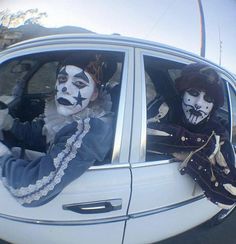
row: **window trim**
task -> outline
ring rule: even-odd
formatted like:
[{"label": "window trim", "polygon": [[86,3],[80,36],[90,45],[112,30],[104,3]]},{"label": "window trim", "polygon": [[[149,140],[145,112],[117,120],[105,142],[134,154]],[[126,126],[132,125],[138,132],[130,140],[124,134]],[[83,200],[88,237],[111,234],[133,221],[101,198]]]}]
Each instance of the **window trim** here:
[{"label": "window trim", "polygon": [[111,161],[111,165],[116,164],[125,164],[129,162],[129,151],[131,140],[131,134],[126,132],[131,131],[132,112],[133,102],[133,97],[134,67],[134,48],[129,46],[113,44],[103,44],[98,41],[90,44],[82,43],[76,43],[54,44],[49,44],[40,46],[40,44],[36,47],[29,47],[24,49],[14,50],[12,52],[8,52],[4,55],[0,57],[0,64],[8,60],[22,56],[27,55],[40,53],[45,52],[59,51],[80,50],[96,50],[103,51],[120,52],[124,53],[124,65],[122,73],[121,86],[119,105],[117,113],[116,127],[115,132],[113,147],[113,151]]},{"label": "window trim", "polygon": [[[134,93],[135,91],[134,100],[135,98],[134,106],[134,110],[133,123],[136,128],[133,127],[132,135],[131,154],[130,161],[132,166],[138,167],[138,163],[142,168],[144,163],[151,163],[146,161],[146,121],[146,88],[145,79],[144,60],[144,56],[150,56],[160,58],[167,59],[171,61],[179,62],[185,64],[189,64],[193,62],[190,58],[186,58],[182,55],[178,56],[176,54],[171,54],[170,52],[166,53],[165,52],[148,50],[149,49],[135,48],[135,82]],[[158,164],[163,164],[170,163],[172,160],[158,160],[156,161],[152,161],[152,165]],[[137,123],[138,120],[141,123]],[[141,100],[141,105],[139,104]]]},{"label": "window trim", "polygon": [[233,97],[232,99],[231,89],[234,94],[236,99],[236,88],[232,86],[232,85],[227,82],[227,85],[229,97],[230,111],[230,125],[231,129],[230,134],[230,140],[234,148],[236,148],[236,144],[233,144],[233,120],[234,122],[233,115],[233,107],[232,103]]},{"label": "window trim", "polygon": [[[145,161],[146,151],[146,91],[144,69],[144,56],[149,56],[168,60],[184,64],[189,64],[195,62],[204,62],[221,73],[225,75],[228,79],[226,81],[227,88],[226,89],[230,101],[229,102],[230,110],[229,108],[230,116],[232,116],[232,108],[228,86],[228,82],[234,89],[236,82],[232,75],[223,69],[207,61],[200,58],[188,56],[181,53],[174,53],[162,51],[156,51],[140,48],[135,48],[135,85],[134,89],[135,93],[134,111],[133,122],[136,126],[136,131],[132,133],[132,139],[131,156],[130,161],[132,167],[143,167],[143,163],[150,165],[157,165],[171,163],[174,161],[171,159],[163,160],[163,159],[155,161],[147,162]],[[232,139],[232,118],[230,118],[230,134]],[[135,155],[135,151],[139,152],[139,156]],[[136,104],[141,100],[141,106]],[[136,121],[140,121],[139,125]]]}]

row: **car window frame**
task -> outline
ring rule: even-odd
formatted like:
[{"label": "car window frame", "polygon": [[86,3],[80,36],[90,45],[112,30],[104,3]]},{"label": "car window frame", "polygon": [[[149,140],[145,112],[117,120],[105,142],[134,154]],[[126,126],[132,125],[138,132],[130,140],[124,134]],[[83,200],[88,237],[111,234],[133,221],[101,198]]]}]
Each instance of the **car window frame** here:
[{"label": "car window frame", "polygon": [[14,47],[11,52],[10,48],[4,53],[0,57],[0,65],[4,62],[11,59],[31,54],[35,54],[45,52],[55,51],[84,50],[92,50],[121,52],[124,53],[124,65],[122,73],[119,106],[117,114],[116,124],[114,136],[113,151],[111,161],[111,163],[97,166],[92,166],[89,170],[100,169],[104,169],[124,167],[129,167],[129,151],[131,140],[131,133],[126,133],[131,131],[132,112],[133,102],[133,89],[134,77],[133,79],[134,71],[134,48],[131,46],[120,44],[113,43],[109,44],[107,41],[105,44],[99,41],[93,40],[92,43],[80,43],[78,39],[78,43],[73,42],[59,43],[61,44],[56,43],[54,44],[52,43],[39,45],[32,47]]},{"label": "car window frame", "polygon": [[234,109],[233,106],[233,101],[232,103],[233,98],[231,93],[231,89],[234,94],[236,100],[236,79],[234,79],[233,84],[227,83],[228,92],[229,96],[229,104],[231,112],[230,113],[230,124],[231,128],[230,135],[230,140],[233,146],[235,151],[236,151],[236,141],[234,144],[233,139],[233,120],[234,122],[233,115],[233,109],[234,111],[235,109],[235,114],[236,112],[236,108]]},{"label": "car window frame", "polygon": [[[186,65],[195,62],[200,62],[205,63],[209,65],[228,78],[226,81],[226,90],[228,97],[230,96],[228,86],[228,82],[233,85],[232,79],[235,80],[231,74],[222,68],[200,57],[195,56],[190,54],[186,54],[176,50],[173,51],[168,49],[165,50],[153,49],[136,48],[135,53],[135,83],[134,87],[135,95],[133,123],[136,121],[140,121],[139,125],[132,132],[131,156],[130,160],[132,168],[139,167],[145,167],[151,165],[171,163],[177,160],[173,158],[169,159],[163,159],[151,161],[146,161],[146,112],[147,114],[146,105],[146,86],[145,81],[144,60],[144,56],[149,56],[166,59],[172,61],[184,64]],[[230,128],[230,141],[232,138],[232,106],[229,98]],[[135,154],[138,150],[139,155]],[[141,104],[137,101],[141,101]]]}]

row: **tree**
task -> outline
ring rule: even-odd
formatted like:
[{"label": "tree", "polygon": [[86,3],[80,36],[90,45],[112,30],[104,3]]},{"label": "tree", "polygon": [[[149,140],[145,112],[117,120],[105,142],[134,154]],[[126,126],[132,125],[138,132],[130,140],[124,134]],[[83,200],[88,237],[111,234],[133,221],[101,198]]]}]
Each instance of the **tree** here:
[{"label": "tree", "polygon": [[39,25],[42,19],[43,18],[48,16],[45,12],[39,12],[37,8],[35,9],[31,9],[24,11],[19,11],[15,13],[11,13],[8,9],[6,10],[0,11],[0,50],[11,44],[12,44],[21,40],[21,35],[19,35],[20,31],[16,31],[13,29],[21,25],[37,24]]},{"label": "tree", "polygon": [[10,28],[14,28],[20,25],[31,24],[40,24],[42,18],[47,17],[47,13],[45,12],[39,12],[39,11],[36,7],[35,9],[31,9],[24,11],[19,11],[15,13],[11,13],[8,9],[6,10],[0,11],[0,28],[5,30]]}]

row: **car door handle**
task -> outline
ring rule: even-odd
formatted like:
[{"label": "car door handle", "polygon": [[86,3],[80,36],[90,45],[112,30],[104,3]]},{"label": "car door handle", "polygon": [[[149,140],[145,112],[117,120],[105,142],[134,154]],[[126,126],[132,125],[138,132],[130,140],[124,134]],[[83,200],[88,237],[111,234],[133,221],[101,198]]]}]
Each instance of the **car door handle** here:
[{"label": "car door handle", "polygon": [[104,213],[119,210],[122,208],[122,199],[113,199],[109,200],[106,200],[90,202],[82,203],[66,204],[61,207],[65,210],[69,210],[77,213],[84,214],[89,214]]}]

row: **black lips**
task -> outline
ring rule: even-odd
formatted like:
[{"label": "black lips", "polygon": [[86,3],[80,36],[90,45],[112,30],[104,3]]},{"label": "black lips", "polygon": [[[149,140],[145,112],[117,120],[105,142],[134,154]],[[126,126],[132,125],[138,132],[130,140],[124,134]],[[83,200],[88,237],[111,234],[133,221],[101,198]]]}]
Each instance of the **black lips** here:
[{"label": "black lips", "polygon": [[201,116],[203,114],[201,112],[193,109],[188,110],[190,111],[190,113],[197,117]]},{"label": "black lips", "polygon": [[65,106],[69,106],[74,105],[68,100],[63,98],[59,98],[58,100],[57,98],[57,102],[60,104]]}]

